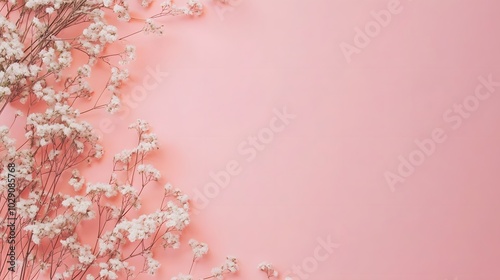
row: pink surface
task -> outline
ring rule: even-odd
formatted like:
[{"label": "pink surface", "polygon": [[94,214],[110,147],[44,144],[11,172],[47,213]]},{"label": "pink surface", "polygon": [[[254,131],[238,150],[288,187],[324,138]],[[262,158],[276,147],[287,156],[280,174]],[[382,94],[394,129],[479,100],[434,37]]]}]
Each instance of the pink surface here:
[{"label": "pink surface", "polygon": [[[148,68],[170,73],[157,77],[158,83],[143,96],[137,95],[128,104],[134,111],[112,119],[112,127],[105,136],[106,141],[132,137],[125,126],[137,117],[149,120],[159,137],[162,149],[157,158],[167,179],[194,196],[198,210],[184,240],[196,236],[211,246],[210,257],[197,263],[197,271],[203,271],[222,262],[226,254],[237,255],[242,262],[240,274],[229,279],[265,279],[255,266],[263,260],[271,261],[283,272],[300,265],[304,274],[294,279],[389,280],[481,280],[500,279],[500,202],[499,149],[500,86],[482,86],[479,77],[500,81],[500,43],[497,32],[500,4],[494,1],[423,0],[394,2],[389,0],[358,1],[326,0],[307,2],[253,0],[236,1],[233,8],[221,11],[209,3],[206,15],[198,20],[169,20],[164,37],[137,36],[133,40],[138,46],[140,59],[132,65],[132,89],[137,91]],[[390,19],[366,45],[355,45],[356,27],[363,29],[373,18],[373,12],[394,9]],[[187,252],[184,260],[172,260],[166,255],[158,280],[189,267],[189,256]],[[270,130],[277,109],[294,115],[287,125]],[[225,188],[210,175],[227,169],[227,163],[233,172]],[[435,129],[441,130],[440,143],[434,141],[421,152],[415,141],[431,138]],[[259,134],[270,143],[253,148],[247,137]],[[339,247],[329,251],[316,249],[328,237]],[[465,100],[471,111],[460,116],[453,106]],[[346,57],[341,47],[344,42],[356,47],[356,52]],[[398,168],[411,154],[415,163],[398,174]],[[210,198],[205,203],[196,195],[208,189]],[[116,151],[132,143],[127,140],[116,144]],[[394,186],[387,182],[386,176],[400,179]],[[474,96],[477,87],[482,100]],[[173,268],[170,263],[183,265]]]}]

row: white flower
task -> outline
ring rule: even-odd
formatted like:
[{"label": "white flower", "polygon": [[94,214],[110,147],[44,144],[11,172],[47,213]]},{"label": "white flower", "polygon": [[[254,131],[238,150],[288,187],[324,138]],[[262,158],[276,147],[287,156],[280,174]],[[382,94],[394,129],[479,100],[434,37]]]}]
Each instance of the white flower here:
[{"label": "white flower", "polygon": [[172,193],[173,187],[171,183],[166,183],[164,186],[164,188],[167,194],[169,194],[171,191]]},{"label": "white flower", "polygon": [[145,33],[157,34],[159,35],[163,34],[163,25],[157,25],[154,21],[153,19],[149,18],[145,20],[145,25],[144,29]]},{"label": "white flower", "polygon": [[208,245],[204,243],[199,242],[193,239],[192,238],[189,242],[190,247],[191,246],[194,256],[194,258],[200,258],[204,255],[208,253]]},{"label": "white flower", "polygon": [[49,160],[52,161],[56,158],[56,156],[60,154],[61,151],[57,150],[51,150],[48,155]]},{"label": "white flower", "polygon": [[166,213],[167,217],[167,222],[164,224],[168,227],[173,227],[178,230],[180,231],[184,229],[190,222],[189,214],[185,208],[182,208],[178,206],[171,201],[167,202],[167,209]]},{"label": "white flower", "polygon": [[105,232],[98,240],[99,251],[98,256],[102,256],[106,254],[115,250],[121,241],[120,237],[117,233]]},{"label": "white flower", "polygon": [[39,208],[37,204],[39,204],[40,198],[40,193],[38,192],[30,192],[27,199],[21,198],[19,198],[19,200],[16,205],[17,211],[20,216],[24,218],[26,218],[33,219],[36,215],[38,212]]},{"label": "white flower", "polygon": [[160,266],[160,263],[156,260],[155,260],[150,252],[145,252],[144,254],[146,258],[146,262],[147,270],[148,274],[153,275],[154,275]]},{"label": "white flower", "polygon": [[118,278],[117,274],[111,270],[105,269],[104,268],[100,270],[100,277],[104,278],[105,279],[109,279],[113,280]]},{"label": "white flower", "polygon": [[127,128],[131,129],[135,129],[140,133],[149,131],[149,126],[148,122],[144,121],[145,120],[138,119],[137,121],[128,126],[130,127]]},{"label": "white flower", "polygon": [[180,275],[171,278],[171,280],[193,280],[193,277],[191,275],[187,275],[179,274]]},{"label": "white flower", "polygon": [[111,70],[111,75],[107,89],[112,92],[117,92],[117,89],[121,86],[123,82],[127,80],[129,76],[128,70],[126,69],[122,69],[115,67],[114,66]]},{"label": "white flower", "polygon": [[136,188],[130,185],[122,185],[118,186],[118,188],[119,191],[122,195],[127,196],[137,197],[138,193]]},{"label": "white flower", "polygon": [[20,198],[16,205],[17,209],[17,213],[22,217],[24,218],[33,219],[36,215],[38,212],[39,208],[35,199],[26,199]]},{"label": "white flower", "polygon": [[67,231],[71,229],[75,222],[78,222],[68,214],[63,214],[65,215],[60,215],[56,216],[53,220],[43,221],[45,222],[36,221],[32,224],[25,226],[24,230],[32,232],[32,241],[36,244],[40,244],[41,238],[45,237],[52,238],[57,235],[61,234],[63,231]]},{"label": "white flower", "polygon": [[131,45],[127,45],[124,52],[125,56],[121,56],[122,58],[123,59],[119,61],[120,65],[125,65],[129,63],[130,61],[135,60],[136,56],[136,50],[135,46]]},{"label": "white flower", "polygon": [[187,13],[188,15],[199,16],[203,13],[203,7],[202,3],[198,0],[188,0],[187,4],[188,8]]},{"label": "white flower", "polygon": [[263,262],[259,264],[258,267],[261,271],[266,272],[267,276],[270,277],[278,277],[278,271],[276,271],[272,264],[267,262]]},{"label": "white flower", "polygon": [[137,166],[137,170],[139,174],[144,174],[147,178],[151,178],[153,180],[158,181],[161,176],[160,172],[150,164],[141,164]]},{"label": "white flower", "polygon": [[74,187],[75,191],[79,191],[82,187],[85,181],[83,177],[82,177],[77,169],[74,169],[72,172],[72,176],[69,181],[69,185]]},{"label": "white flower", "polygon": [[119,19],[124,21],[128,21],[130,20],[130,16],[128,10],[128,8],[125,3],[123,3],[121,4],[123,5],[115,4],[113,8],[113,12],[117,15]]},{"label": "white flower", "polygon": [[117,162],[128,163],[131,159],[132,155],[136,152],[133,150],[124,150],[114,156],[114,162],[117,163]]},{"label": "white flower", "polygon": [[112,197],[117,195],[117,191],[116,187],[109,184],[99,183],[91,184],[93,183],[87,183],[86,194],[90,194],[92,195],[105,193],[103,194],[107,197]]},{"label": "white flower", "polygon": [[179,235],[168,232],[164,234],[162,238],[163,238],[164,242],[163,243],[163,247],[165,248],[169,247],[174,249],[178,249],[180,246],[180,237]]},{"label": "white flower", "polygon": [[212,277],[220,280],[225,278],[224,277],[224,273],[226,272],[233,273],[237,271],[238,269],[237,261],[236,257],[228,256],[225,262],[222,266],[213,268],[211,272]]},{"label": "white flower", "polygon": [[216,267],[211,270],[212,277],[213,277],[220,280],[223,279],[223,272],[222,268],[218,267]]},{"label": "white flower", "polygon": [[109,113],[113,114],[117,112],[120,106],[120,99],[115,95],[113,95],[109,103],[107,104],[106,109]]},{"label": "white flower", "polygon": [[0,98],[4,98],[2,97],[7,96],[11,95],[11,91],[10,88],[6,87],[0,86]]},{"label": "white flower", "polygon": [[90,77],[91,72],[91,68],[90,65],[86,64],[82,65],[84,66],[79,67],[77,71],[78,75],[80,75],[84,77]]},{"label": "white flower", "polygon": [[144,7],[149,7],[153,0],[142,0],[141,5]]},{"label": "white flower", "polygon": [[137,147],[137,151],[140,152],[147,153],[157,149],[159,149],[158,142],[156,135],[152,133],[143,133],[141,136],[140,142]]},{"label": "white flower", "polygon": [[91,209],[90,209],[92,205],[92,201],[89,198],[81,196],[66,196],[66,197],[62,202],[61,204],[65,207],[70,208],[70,206],[75,213],[89,215],[93,216],[89,213]]},{"label": "white flower", "polygon": [[226,259],[226,261],[224,265],[224,268],[231,272],[236,272],[238,269],[237,259],[235,257],[231,256],[227,256]]},{"label": "white flower", "polygon": [[152,234],[156,232],[159,226],[166,221],[169,217],[168,212],[163,212],[158,210],[155,212],[150,214],[146,214],[142,215],[135,219],[131,220],[123,220],[115,226],[114,232],[118,233],[122,233],[128,238],[131,243],[137,240],[143,240],[149,238]]},{"label": "white flower", "polygon": [[42,30],[46,27],[45,26],[37,17],[33,17],[32,22],[37,29]]},{"label": "white flower", "polygon": [[115,42],[117,39],[117,29],[115,26],[106,24],[102,21],[96,21],[98,22],[91,23],[88,27],[84,29],[82,33],[86,40],[90,42],[98,42],[102,44],[107,44]]}]

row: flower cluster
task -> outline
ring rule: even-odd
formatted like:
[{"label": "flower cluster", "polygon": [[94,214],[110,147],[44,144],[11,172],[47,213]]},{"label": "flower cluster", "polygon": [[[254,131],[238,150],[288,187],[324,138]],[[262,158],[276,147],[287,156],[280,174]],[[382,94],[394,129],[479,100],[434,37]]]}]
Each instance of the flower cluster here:
[{"label": "flower cluster", "polygon": [[277,278],[279,274],[277,270],[275,270],[275,269],[271,263],[265,262],[263,262],[258,265],[258,267],[259,269],[264,272],[269,279],[272,277],[273,277]]},{"label": "flower cluster", "polygon": [[238,262],[236,258],[232,256],[227,256],[225,262],[222,266],[213,268],[211,277],[215,278],[219,280],[224,279],[224,274],[231,273],[238,271]]},{"label": "flower cluster", "polygon": [[[7,208],[15,207],[17,213],[15,246],[18,250],[15,272],[10,271],[5,265],[0,267],[1,278],[32,279],[130,279],[142,274],[154,274],[161,266],[154,256],[159,249],[176,249],[180,247],[183,232],[190,222],[188,196],[170,184],[161,184],[161,172],[148,160],[149,154],[159,148],[157,136],[151,132],[147,122],[139,120],[129,127],[138,133],[138,145],[115,155],[110,163],[110,175],[108,181],[92,181],[84,172],[97,161],[103,161],[104,149],[96,132],[86,116],[91,113],[115,113],[119,111],[124,87],[130,75],[126,67],[135,59],[136,48],[126,39],[137,33],[163,33],[159,18],[166,16],[197,16],[203,13],[203,5],[198,0],[189,0],[182,7],[169,0],[162,4],[159,12],[146,17],[141,24],[138,32],[123,34],[122,24],[135,25],[131,20],[136,11],[131,11],[132,3],[122,0],[0,0],[2,7],[0,11],[0,115],[4,116],[14,108],[18,109],[10,126],[0,126],[0,159],[2,166],[15,162],[16,201],[7,205],[9,175],[5,167],[0,172],[0,226],[0,236],[5,238]],[[139,212],[143,190],[160,185],[161,200],[156,211],[145,213]],[[229,256],[225,264],[215,270],[218,278],[237,270],[237,260]],[[208,245],[192,240],[193,262],[208,253]],[[97,74],[107,73],[107,82],[103,85],[92,79]],[[140,6],[150,7],[152,0],[140,0]],[[5,257],[5,248],[10,246],[0,246],[0,253]],[[138,260],[142,260],[143,267],[134,267]],[[178,279],[191,279],[192,276],[179,276]]]},{"label": "flower cluster", "polygon": [[208,245],[204,243],[196,241],[197,240],[192,239],[189,241],[189,245],[191,246],[194,256],[195,259],[200,258],[206,254],[208,253]]},{"label": "flower cluster", "polygon": [[[279,275],[279,273],[271,263],[267,262],[261,262],[257,267],[259,270],[265,273],[268,279],[274,278],[278,279]],[[294,279],[290,276],[286,276],[285,275],[284,280],[292,280]]]},{"label": "flower cluster", "polygon": [[[214,278],[220,280],[224,279],[224,276],[229,273],[233,273],[237,272],[239,268],[238,266],[238,262],[236,258],[232,256],[227,256],[224,264],[220,266],[213,268],[210,276],[201,279],[207,279]],[[201,250],[203,252],[202,255],[205,254],[208,249],[205,244],[191,239],[190,244],[193,247],[194,256],[193,259],[193,265],[195,260],[199,258],[196,254]],[[170,279],[172,280],[193,280],[194,278],[190,271],[188,274],[180,274]],[[191,265],[191,270],[193,267]]]}]

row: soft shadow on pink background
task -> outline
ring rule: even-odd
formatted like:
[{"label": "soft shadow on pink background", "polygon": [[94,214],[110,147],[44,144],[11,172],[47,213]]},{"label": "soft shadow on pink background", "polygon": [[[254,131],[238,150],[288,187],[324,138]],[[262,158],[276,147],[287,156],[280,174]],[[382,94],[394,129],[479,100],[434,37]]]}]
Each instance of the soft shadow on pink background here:
[{"label": "soft shadow on pink background", "polygon": [[[500,235],[499,146],[500,89],[488,99],[455,131],[443,119],[443,113],[475,91],[480,75],[500,81],[499,3],[489,0],[468,1],[448,0],[401,1],[402,13],[393,16],[391,23],[348,63],[339,46],[343,41],[352,45],[356,27],[362,27],[372,19],[370,12],[385,9],[390,1],[284,1],[244,0],[230,11],[219,12],[209,2],[204,18],[192,20],[166,20],[165,37],[139,36],[131,40],[138,45],[140,59],[132,65],[132,86],[139,85],[147,69],[157,68],[169,73],[125,119],[114,118],[114,132],[105,136],[105,142],[114,144],[108,154],[131,145],[132,141],[115,141],[133,136],[125,127],[136,117],[149,120],[160,139],[162,149],[155,160],[160,163],[165,178],[192,195],[212,181],[210,172],[220,172],[232,159],[240,164],[241,172],[196,216],[184,240],[194,236],[210,244],[210,256],[196,265],[197,276],[203,276],[229,253],[241,259],[241,273],[229,279],[266,279],[255,267],[262,260],[272,261],[282,272],[292,269],[294,265],[309,266],[308,279],[373,280],[481,280],[500,279]],[[396,172],[400,155],[406,157],[416,149],[415,140],[428,138],[437,127],[444,128],[448,137],[422,165],[392,192],[384,176],[387,171]],[[238,150],[238,145],[268,126],[274,110],[285,108],[297,117],[249,162]],[[159,279],[189,268],[190,256],[186,251],[181,260],[172,260],[170,253],[164,257]],[[329,237],[340,246],[312,269],[311,259],[320,239]]]}]

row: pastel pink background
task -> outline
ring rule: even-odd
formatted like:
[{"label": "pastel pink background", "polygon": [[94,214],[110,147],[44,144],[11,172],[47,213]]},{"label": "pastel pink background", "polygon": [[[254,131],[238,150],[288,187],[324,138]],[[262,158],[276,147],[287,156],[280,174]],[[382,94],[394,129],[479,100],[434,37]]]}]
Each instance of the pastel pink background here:
[{"label": "pastel pink background", "polygon": [[[241,274],[230,279],[265,279],[255,267],[260,261],[269,260],[283,272],[313,256],[319,238],[329,236],[340,245],[311,275],[309,279],[374,280],[463,280],[500,279],[500,173],[499,116],[500,96],[494,94],[454,132],[443,120],[443,113],[475,91],[479,76],[491,74],[500,81],[499,3],[489,0],[464,1],[454,0],[400,2],[403,9],[361,53],[353,55],[349,65],[339,47],[340,42],[354,43],[355,27],[363,27],[371,18],[370,12],[387,8],[388,0],[358,1],[345,0],[289,1],[244,0],[233,9],[222,13],[209,3],[206,14],[201,20],[167,20],[166,36],[135,38],[140,52],[132,75],[138,85],[146,67],[158,67],[170,74],[126,120],[116,120],[116,131],[112,138],[131,136],[124,126],[137,117],[149,120],[159,136],[162,148],[160,157],[166,178],[190,193],[212,181],[208,173],[223,170],[229,160],[241,162],[242,172],[196,217],[185,239],[193,236],[210,243],[210,257],[197,264],[197,272],[221,263],[227,253],[241,258]],[[429,137],[435,127],[444,128],[449,138],[393,193],[383,177],[386,171],[396,172],[399,154],[407,157],[416,147],[413,140]],[[298,117],[251,161],[247,163],[237,149],[240,143],[269,124],[273,108],[284,108]],[[167,257],[159,280],[174,272]],[[188,269],[190,256],[186,252],[186,259],[179,263]]]},{"label": "pastel pink background", "polygon": [[[222,13],[207,1],[207,13],[202,19],[166,20],[165,37],[139,36],[131,40],[138,46],[140,59],[132,64],[132,86],[141,84],[145,69],[156,67],[171,74],[153,90],[125,120],[114,117],[115,131],[105,135],[105,142],[114,144],[108,154],[130,146],[132,134],[125,128],[135,117],[149,120],[160,139],[162,149],[155,160],[160,163],[165,178],[191,194],[211,181],[210,172],[222,171],[229,160],[241,162],[242,172],[196,216],[184,239],[195,237],[210,244],[210,256],[196,265],[197,276],[222,262],[227,254],[237,255],[241,261],[241,273],[229,279],[266,279],[255,267],[263,260],[271,261],[283,272],[311,257],[318,244],[317,239],[329,236],[340,245],[307,279],[374,280],[481,280],[500,279],[500,157],[499,96],[494,94],[455,131],[442,118],[444,112],[474,92],[479,76],[493,75],[493,80],[500,80],[499,2],[489,0],[436,0],[402,1],[403,11],[393,17],[391,23],[348,63],[339,47],[342,42],[353,44],[354,27],[363,27],[371,18],[370,12],[385,9],[389,0],[337,0],[295,1],[242,0],[234,9]],[[429,137],[435,127],[443,127],[449,138],[393,192],[383,176],[386,171],[396,172],[399,154],[405,157],[416,148],[413,140]],[[241,142],[268,126],[274,108],[284,108],[297,116],[253,161],[247,162],[237,149]],[[169,253],[162,257],[163,267],[157,279],[165,279],[173,273],[189,269],[190,255],[186,250],[181,259],[173,259]]]}]

